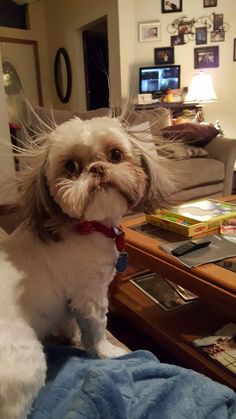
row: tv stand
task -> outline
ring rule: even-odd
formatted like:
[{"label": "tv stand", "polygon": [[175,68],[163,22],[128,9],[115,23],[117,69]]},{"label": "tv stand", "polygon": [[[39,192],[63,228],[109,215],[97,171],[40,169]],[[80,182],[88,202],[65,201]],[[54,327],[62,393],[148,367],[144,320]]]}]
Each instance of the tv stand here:
[{"label": "tv stand", "polygon": [[175,118],[182,115],[183,110],[189,110],[197,112],[202,109],[201,105],[198,103],[194,103],[174,102],[168,102],[170,103],[164,102],[157,102],[155,103],[140,105],[139,104],[135,105],[135,110],[140,110],[155,109],[161,107],[167,108],[170,110],[172,118]]}]

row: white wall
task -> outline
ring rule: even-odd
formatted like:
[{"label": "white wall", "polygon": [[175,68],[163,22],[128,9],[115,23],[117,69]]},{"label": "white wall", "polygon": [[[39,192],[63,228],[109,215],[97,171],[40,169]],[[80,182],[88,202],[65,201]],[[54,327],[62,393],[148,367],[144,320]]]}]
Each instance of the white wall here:
[{"label": "white wall", "polygon": [[[154,47],[170,46],[170,35],[167,30],[167,26],[175,19],[184,16],[190,19],[199,17],[204,15],[208,16],[214,13],[224,13],[224,21],[228,23],[230,27],[229,31],[225,33],[225,42],[210,43],[210,35],[208,32],[208,42],[207,46],[219,45],[219,67],[206,69],[212,76],[216,92],[218,99],[218,103],[206,104],[204,110],[205,116],[208,121],[214,122],[219,119],[226,136],[236,138],[236,108],[235,104],[236,84],[236,62],[233,61],[233,41],[236,36],[236,0],[218,0],[218,6],[210,8],[203,8],[203,0],[183,0],[183,9],[182,13],[161,13],[161,0],[135,0],[135,17],[137,33],[135,45],[136,71],[136,91],[138,91],[137,79],[138,71],[138,67],[142,65],[154,65]],[[191,79],[193,73],[197,73],[199,70],[194,69],[194,47],[199,47],[195,45],[195,41],[190,41],[187,44],[175,47],[175,64],[181,64],[181,87],[189,86]],[[153,42],[138,42],[138,22],[152,21],[160,20],[161,24],[161,40]]]},{"label": "white wall", "polygon": [[133,92],[131,87],[132,85],[133,69],[135,65],[135,59],[136,61],[135,52],[136,31],[135,12],[135,6],[136,0],[118,0],[118,9],[119,35],[120,51],[119,50],[120,58],[121,84],[121,96],[124,103],[128,96],[133,96],[134,93],[136,97],[136,92]]},{"label": "white wall", "polygon": [[[82,30],[89,24],[107,15],[108,27],[109,67],[112,102],[115,105],[121,96],[119,41],[118,34],[118,19],[117,0],[51,0],[45,2],[46,16],[48,34],[49,50],[49,62],[51,73],[53,88],[53,101],[54,107],[61,109],[86,110],[86,101],[84,75],[84,66],[82,44]],[[70,58],[72,70],[72,93],[69,102],[66,104],[61,103],[56,94],[52,72],[56,52],[59,47],[64,47],[67,51]]]}]

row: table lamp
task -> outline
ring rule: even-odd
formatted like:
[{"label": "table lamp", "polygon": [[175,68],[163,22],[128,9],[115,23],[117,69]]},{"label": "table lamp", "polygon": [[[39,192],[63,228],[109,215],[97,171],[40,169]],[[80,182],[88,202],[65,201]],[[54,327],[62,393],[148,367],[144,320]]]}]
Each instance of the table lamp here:
[{"label": "table lamp", "polygon": [[[214,88],[211,75],[202,71],[199,73],[193,75],[188,92],[185,98],[185,103],[192,103],[197,102],[200,106],[204,103],[213,102],[217,100],[217,97]],[[195,120],[196,122],[200,122],[204,121],[204,117],[203,112],[199,110],[196,115]]]}]

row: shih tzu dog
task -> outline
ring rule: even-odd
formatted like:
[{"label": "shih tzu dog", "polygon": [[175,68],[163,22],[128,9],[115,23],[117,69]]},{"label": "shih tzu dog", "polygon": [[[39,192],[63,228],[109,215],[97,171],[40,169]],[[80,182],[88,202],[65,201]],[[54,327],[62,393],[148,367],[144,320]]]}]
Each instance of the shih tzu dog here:
[{"label": "shih tzu dog", "polygon": [[0,419],[22,419],[26,417],[39,390],[45,381],[46,363],[41,342],[65,322],[76,320],[67,330],[76,344],[78,334],[77,323],[81,332],[81,339],[85,349],[91,355],[103,358],[121,356],[125,350],[114,346],[106,340],[105,334],[108,305],[107,291],[116,271],[116,266],[122,264],[124,242],[123,233],[119,226],[121,217],[131,210],[149,212],[163,205],[172,188],[168,170],[165,166],[165,160],[154,156],[140,139],[141,134],[131,132],[118,118],[100,117],[85,121],[75,118],[58,126],[41,136],[26,150],[22,150],[20,190],[20,200],[24,221],[0,246]]}]

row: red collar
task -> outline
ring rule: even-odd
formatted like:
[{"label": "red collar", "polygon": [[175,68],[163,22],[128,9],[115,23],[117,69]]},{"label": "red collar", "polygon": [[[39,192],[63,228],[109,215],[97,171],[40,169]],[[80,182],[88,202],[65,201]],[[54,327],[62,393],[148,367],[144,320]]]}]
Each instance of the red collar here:
[{"label": "red collar", "polygon": [[73,230],[74,231],[81,235],[86,235],[90,234],[95,231],[103,234],[107,237],[116,239],[115,240],[116,246],[118,251],[120,252],[124,250],[125,246],[125,238],[124,231],[119,226],[113,227],[108,227],[96,221],[79,221],[74,225]]}]

